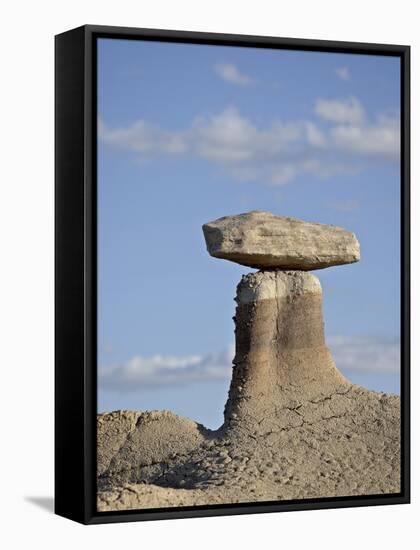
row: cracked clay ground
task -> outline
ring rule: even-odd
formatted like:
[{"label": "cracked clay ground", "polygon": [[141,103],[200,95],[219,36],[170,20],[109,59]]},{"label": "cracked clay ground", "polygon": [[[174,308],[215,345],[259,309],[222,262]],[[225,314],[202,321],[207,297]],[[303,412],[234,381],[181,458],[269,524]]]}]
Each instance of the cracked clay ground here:
[{"label": "cracked clay ground", "polygon": [[251,422],[236,422],[234,418],[217,431],[210,431],[190,420],[165,411],[141,413],[122,411],[98,415],[98,511],[215,504],[396,493],[400,491],[400,397],[369,391],[345,381],[333,392],[318,396],[314,399],[282,406],[273,411],[260,410],[260,415]]}]

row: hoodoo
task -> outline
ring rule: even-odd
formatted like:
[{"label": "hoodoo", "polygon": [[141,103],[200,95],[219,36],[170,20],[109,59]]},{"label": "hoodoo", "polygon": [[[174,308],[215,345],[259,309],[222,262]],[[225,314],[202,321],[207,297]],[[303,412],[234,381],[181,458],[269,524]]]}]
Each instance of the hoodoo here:
[{"label": "hoodoo", "polygon": [[291,404],[302,403],[318,396],[348,389],[349,384],[337,369],[330,352],[325,344],[321,285],[318,278],[306,270],[323,268],[359,261],[361,248],[354,234],[336,226],[310,223],[292,218],[275,216],[268,212],[254,211],[243,214],[224,217],[204,225],[203,229],[208,251],[212,256],[259,268],[259,272],[245,275],[237,287],[235,324],[236,350],[231,388],[225,410],[225,422],[240,422],[242,426],[260,424],[278,423],[279,410]]},{"label": "hoodoo", "polygon": [[306,222],[265,212],[253,212],[220,218],[203,226],[207,248],[211,256],[259,269],[243,276],[236,291],[235,335],[236,347],[231,381],[223,425],[214,432],[190,420],[165,411],[145,412],[123,411],[98,415],[98,510],[102,511],[323,497],[395,493],[400,492],[400,397],[371,391],[351,383],[339,372],[325,343],[321,285],[317,277],[308,271],[359,261],[360,255],[359,244],[354,234],[334,226]]}]

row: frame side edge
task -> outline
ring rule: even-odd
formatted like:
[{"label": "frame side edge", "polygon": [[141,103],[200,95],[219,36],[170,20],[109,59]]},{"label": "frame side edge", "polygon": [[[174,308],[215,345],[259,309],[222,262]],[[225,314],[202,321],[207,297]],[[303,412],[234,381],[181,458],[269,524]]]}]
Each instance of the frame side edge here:
[{"label": "frame side edge", "polygon": [[55,513],[75,521],[84,522],[85,508],[84,487],[85,483],[84,460],[85,449],[84,432],[84,374],[85,370],[84,353],[85,338],[84,313],[84,119],[84,28],[79,28],[55,37],[55,429]]},{"label": "frame side edge", "polygon": [[411,263],[410,256],[410,230],[411,224],[410,217],[410,164],[411,160],[410,141],[411,126],[410,122],[411,112],[410,100],[411,94],[410,88],[411,84],[410,74],[411,66],[410,59],[411,47],[407,45],[401,56],[402,84],[401,106],[403,110],[401,118],[402,122],[401,143],[403,155],[401,167],[402,192],[401,211],[402,218],[401,245],[401,279],[402,283],[401,296],[401,322],[402,350],[401,363],[403,376],[402,381],[402,426],[403,430],[402,453],[403,476],[402,483],[403,491],[406,502],[410,503],[410,480],[411,476],[410,469],[410,451],[411,447],[410,438],[410,372],[411,368],[410,361],[410,329],[411,325],[410,316],[410,290],[411,280],[410,267]]}]

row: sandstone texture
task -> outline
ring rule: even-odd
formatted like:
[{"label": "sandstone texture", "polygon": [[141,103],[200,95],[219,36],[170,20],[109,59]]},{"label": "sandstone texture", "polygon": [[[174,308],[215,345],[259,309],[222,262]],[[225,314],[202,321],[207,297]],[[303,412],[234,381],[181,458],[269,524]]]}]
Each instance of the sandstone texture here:
[{"label": "sandstone texture", "polygon": [[[351,383],[339,372],[325,343],[321,284],[316,276],[304,270],[268,269],[244,275],[237,286],[235,321],[235,351],[230,389],[224,412],[224,424],[217,430],[209,430],[197,423],[167,411],[138,412],[120,411],[98,415],[98,447],[97,508],[103,511],[219,504],[398,493],[400,489],[400,399],[396,396],[367,390]],[[329,261],[350,258],[351,241],[357,243],[350,233],[336,229],[319,230],[311,251],[308,243],[305,253],[303,243],[300,259],[304,264]],[[293,220],[302,230],[301,243],[312,241],[306,223]],[[335,235],[342,231],[344,244],[341,250]]]},{"label": "sandstone texture", "polygon": [[294,218],[275,216],[269,212],[253,211],[252,212],[231,216],[227,216],[203,225],[203,230],[208,251],[211,256],[232,261],[242,265],[259,269],[278,268],[292,270],[312,270],[356,262],[360,259],[360,249],[358,241],[353,233],[332,225],[305,222]]}]

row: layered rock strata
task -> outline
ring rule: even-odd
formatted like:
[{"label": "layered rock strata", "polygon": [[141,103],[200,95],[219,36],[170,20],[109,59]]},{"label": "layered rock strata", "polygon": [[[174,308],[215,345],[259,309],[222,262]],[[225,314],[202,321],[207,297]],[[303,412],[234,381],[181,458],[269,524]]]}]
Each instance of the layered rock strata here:
[{"label": "layered rock strata", "polygon": [[346,391],[350,385],[337,369],[332,356],[325,344],[321,286],[317,277],[310,273],[298,271],[260,271],[243,277],[237,288],[235,321],[236,349],[231,385],[225,411],[226,426],[233,422],[243,427],[258,424],[261,428],[279,424],[279,411],[286,410],[321,396]]}]

